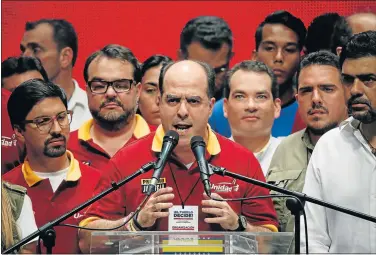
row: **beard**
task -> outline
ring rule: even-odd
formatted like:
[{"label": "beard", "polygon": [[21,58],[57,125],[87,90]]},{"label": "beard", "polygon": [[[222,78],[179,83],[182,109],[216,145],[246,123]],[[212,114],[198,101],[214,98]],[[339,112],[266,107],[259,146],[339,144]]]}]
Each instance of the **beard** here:
[{"label": "beard", "polygon": [[[44,155],[48,157],[54,158],[59,157],[64,155],[66,151],[66,137],[60,134],[52,133],[52,137],[47,139],[44,144],[45,144],[43,152]],[[49,147],[49,144],[52,139],[58,139],[56,138],[61,138],[64,140],[64,144],[62,145]]]},{"label": "beard", "polygon": [[[350,114],[356,119],[365,124],[369,124],[375,122],[376,120],[376,109],[373,109],[370,102],[367,100],[363,98],[361,98],[357,96],[356,97],[352,96],[348,101],[348,109]],[[358,112],[352,108],[353,103],[354,104],[364,104],[368,106],[369,108],[369,110],[365,112]]]},{"label": "beard", "polygon": [[333,122],[321,127],[315,127],[307,125],[307,130],[312,134],[317,136],[321,136],[332,129],[337,127],[339,123]]},{"label": "beard", "polygon": [[[117,131],[128,125],[130,121],[136,113],[137,107],[136,107],[129,109],[125,109],[122,103],[114,99],[113,100],[109,100],[103,103],[102,104],[99,108],[99,110],[94,109],[90,109],[91,113],[93,117],[99,125],[102,128],[108,131]],[[106,113],[102,113],[100,110],[104,107],[106,103],[110,103],[108,102],[115,102],[122,108],[123,112],[111,111],[110,111]]]}]

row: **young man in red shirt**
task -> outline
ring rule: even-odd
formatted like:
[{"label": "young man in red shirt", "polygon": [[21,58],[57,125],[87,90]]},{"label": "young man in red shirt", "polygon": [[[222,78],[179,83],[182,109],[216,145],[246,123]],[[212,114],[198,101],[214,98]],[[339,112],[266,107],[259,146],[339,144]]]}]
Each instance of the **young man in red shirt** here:
[{"label": "young man in red shirt", "polygon": [[80,161],[96,168],[101,171],[107,171],[106,166],[110,158],[121,148],[125,145],[150,133],[151,129],[153,130],[141,116],[136,113],[138,101],[140,94],[140,82],[141,78],[140,67],[138,61],[134,55],[128,48],[118,45],[111,44],[106,46],[102,49],[93,53],[86,61],[84,69],[84,77],[87,84],[86,90],[88,97],[89,108],[93,118],[86,122],[76,131],[71,134],[71,138],[68,146]]},{"label": "young man in red shirt", "polygon": [[[159,105],[162,125],[158,127],[157,131],[129,145],[118,152],[110,161],[110,169],[101,180],[96,192],[108,188],[111,181],[118,181],[134,172],[147,162],[155,161],[161,151],[162,141],[165,131],[174,130],[179,134],[179,141],[161,176],[158,186],[159,190],[151,196],[138,215],[128,215],[135,210],[145,196],[146,188],[152,175],[152,171],[135,179],[115,192],[108,195],[90,208],[80,225],[97,228],[106,228],[120,226],[124,221],[124,214],[134,218],[122,229],[137,231],[143,230],[172,231],[180,230],[203,231],[268,231],[277,231],[278,223],[271,199],[252,200],[241,202],[221,202],[212,200],[205,195],[198,167],[190,147],[190,141],[193,136],[198,135],[202,136],[207,144],[206,151],[206,158],[211,164],[224,167],[232,171],[260,180],[265,181],[261,168],[256,158],[248,150],[213,132],[208,124],[208,119],[211,113],[215,99],[213,98],[215,82],[215,75],[213,71],[207,64],[189,60],[185,60],[164,66],[161,72]],[[227,177],[214,176],[210,178],[211,183],[212,198],[235,198],[256,196],[269,194],[268,190]],[[90,231],[79,230],[81,251],[87,252],[90,245]],[[182,223],[175,216],[189,211],[191,217]]]},{"label": "young man in red shirt", "polygon": [[[72,118],[72,112],[67,110],[67,98],[63,90],[55,84],[38,79],[33,79],[23,83],[15,89],[9,99],[8,106],[8,113],[17,139],[25,144],[27,152],[27,156],[23,164],[7,173],[2,177],[7,181],[27,188],[27,192],[32,201],[37,226],[40,227],[66,213],[93,196],[94,189],[100,177],[100,173],[92,168],[77,161],[72,153],[66,150],[66,145],[69,138],[70,125]],[[54,253],[79,253],[76,228],[56,227],[56,244],[53,250]],[[84,216],[84,212],[79,212],[62,223],[67,223],[77,225]]]}]

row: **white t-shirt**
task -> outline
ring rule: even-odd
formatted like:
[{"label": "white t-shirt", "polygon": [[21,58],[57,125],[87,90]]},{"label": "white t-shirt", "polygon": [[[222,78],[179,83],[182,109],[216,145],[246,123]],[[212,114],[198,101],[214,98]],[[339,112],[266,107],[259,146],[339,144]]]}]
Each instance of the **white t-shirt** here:
[{"label": "white t-shirt", "polygon": [[[20,238],[22,239],[28,236],[34,232],[38,229],[35,221],[34,212],[32,208],[32,203],[30,197],[27,195],[25,195],[20,215],[16,222],[17,225],[19,229]],[[33,242],[38,240],[38,236],[28,242],[29,243]]]},{"label": "white t-shirt", "polygon": [[75,87],[74,91],[69,101],[68,102],[68,110],[72,110],[73,112],[73,117],[72,121],[70,125],[70,130],[71,132],[76,130],[86,121],[92,118],[92,116],[90,112],[88,104],[88,100],[86,92],[82,89],[79,86],[76,80],[72,79],[73,83],[74,83]]},{"label": "white t-shirt", "polygon": [[59,171],[53,172],[47,172],[49,173],[41,172],[34,172],[35,174],[41,178],[46,179],[48,178],[50,181],[51,186],[53,190],[53,192],[55,192],[61,183],[66,177],[69,169],[69,168],[68,166],[67,168]]},{"label": "white t-shirt", "polygon": [[[254,153],[254,155],[258,160],[262,169],[264,176],[266,176],[274,153],[283,138],[276,138],[271,136],[267,144],[258,152]],[[235,142],[233,137],[231,136],[229,139]]]}]

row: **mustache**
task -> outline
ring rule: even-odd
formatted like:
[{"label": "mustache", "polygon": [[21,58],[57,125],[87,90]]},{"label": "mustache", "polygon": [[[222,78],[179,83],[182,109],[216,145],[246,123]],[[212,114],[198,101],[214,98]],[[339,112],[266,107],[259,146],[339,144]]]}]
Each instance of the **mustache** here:
[{"label": "mustache", "polygon": [[52,133],[51,136],[53,137],[48,138],[44,143],[46,147],[53,139],[63,139],[66,144],[66,137],[60,134]]},{"label": "mustache", "polygon": [[371,107],[371,105],[369,101],[363,98],[359,97],[350,97],[350,99],[348,101],[348,107],[350,108],[352,104],[364,104],[370,107]]},{"label": "mustache", "polygon": [[119,106],[123,108],[123,104],[118,100],[116,98],[112,98],[110,99],[109,99],[105,101],[100,105],[100,109],[104,107],[105,107],[106,104],[111,103],[115,103]]},{"label": "mustache", "polygon": [[326,112],[324,113],[328,113],[329,112],[327,108],[321,105],[315,104],[314,104],[312,108],[309,109],[307,113],[310,114],[312,114],[312,111],[317,110],[322,110]]}]

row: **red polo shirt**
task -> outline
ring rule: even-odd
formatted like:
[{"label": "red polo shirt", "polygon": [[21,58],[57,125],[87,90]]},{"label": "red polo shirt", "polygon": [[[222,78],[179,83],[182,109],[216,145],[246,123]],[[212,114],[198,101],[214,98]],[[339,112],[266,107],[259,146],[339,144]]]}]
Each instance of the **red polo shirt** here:
[{"label": "red polo shirt", "polygon": [[[70,164],[66,179],[60,185],[57,190],[53,192],[49,179],[42,179],[35,174],[31,168],[27,160],[25,160],[25,163],[7,173],[3,176],[4,180],[23,186],[27,188],[27,193],[32,201],[35,218],[38,228],[50,221],[54,220],[92,197],[94,189],[100,178],[100,172],[75,160],[72,154],[68,152],[68,156],[70,159]],[[68,227],[61,226],[54,228],[56,232],[56,244],[53,249],[53,253],[79,253],[77,229]],[[64,223],[78,225],[83,218],[85,213],[84,210],[62,222]]]},{"label": "red polo shirt", "polygon": [[[159,187],[172,187],[175,196],[172,202],[175,205],[182,205],[177,190],[179,189],[182,199],[187,206],[198,206],[199,218],[198,227],[199,231],[222,230],[219,224],[208,224],[203,221],[208,216],[202,212],[201,203],[204,191],[196,161],[188,170],[182,163],[171,158],[162,173]],[[157,131],[121,149],[110,161],[111,171],[106,172],[99,183],[96,192],[110,187],[110,181],[119,181],[135,172],[145,163],[157,160],[156,152],[161,152],[164,131],[160,126]],[[96,204],[91,207],[85,215],[89,217],[80,223],[81,227],[89,222],[99,218],[117,220],[134,211],[144,198],[147,185],[154,171],[149,171],[133,180],[114,192],[103,198]],[[231,171],[266,182],[264,176],[257,160],[251,152],[239,145],[225,138],[210,131],[207,146],[207,158],[212,165],[221,166]],[[236,213],[245,215],[252,225],[261,225],[277,231],[278,223],[276,214],[271,199],[258,199],[241,202],[228,202]],[[238,198],[265,195],[269,194],[269,190],[228,177],[212,175],[210,179],[212,191],[218,193],[224,198]],[[155,231],[168,231],[168,218],[157,219]],[[173,180],[172,172],[175,174],[176,185]]]},{"label": "red polo shirt", "polygon": [[18,149],[20,148],[13,129],[10,121],[7,109],[7,105],[11,92],[3,88],[1,90],[1,102],[2,106],[1,111],[1,170],[2,174],[3,174],[12,169],[20,164],[20,158],[21,151]]},{"label": "red polo shirt", "polygon": [[[71,133],[70,138],[68,144],[68,149],[72,151],[75,155],[76,159],[85,164],[92,166],[101,171],[107,171],[107,165],[111,157],[106,151],[93,141],[90,132],[94,120],[92,119],[83,124],[78,130]],[[156,128],[147,124],[147,123],[140,115],[136,114],[135,117],[136,123],[134,131],[132,136],[125,145],[126,145],[148,134],[156,129]]]}]

